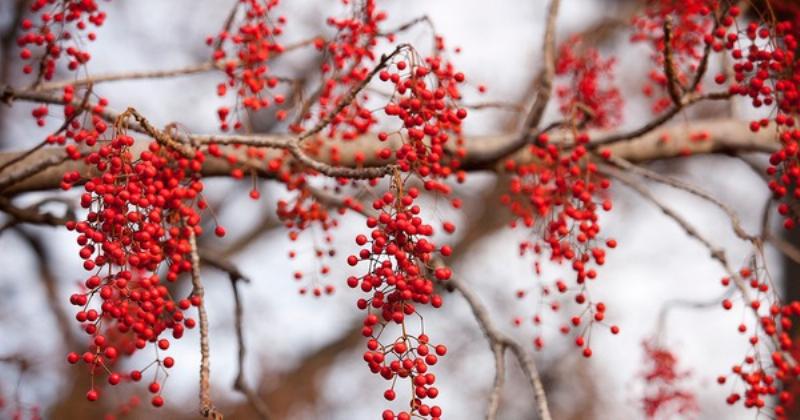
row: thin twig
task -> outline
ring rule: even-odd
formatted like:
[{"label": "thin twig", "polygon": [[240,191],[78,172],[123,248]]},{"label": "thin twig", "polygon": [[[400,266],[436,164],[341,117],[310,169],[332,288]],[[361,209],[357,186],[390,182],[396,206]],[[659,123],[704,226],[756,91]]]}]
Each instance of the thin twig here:
[{"label": "thin twig", "polygon": [[608,160],[611,163],[620,168],[660,183],[688,192],[709,202],[721,209],[729,218],[734,232],[739,238],[756,244],[761,240],[759,238],[746,232],[737,213],[729,206],[710,194],[695,186],[678,179],[663,175],[634,164],[624,159],[612,155]]},{"label": "thin twig", "polygon": [[330,124],[333,119],[345,108],[351,104],[355,100],[357,96],[372,79],[373,77],[390,63],[390,60],[403,51],[411,48],[410,44],[399,44],[391,53],[382,55],[381,58],[377,64],[360,83],[354,86],[350,90],[337,105],[337,106],[322,119],[311,129],[298,137],[298,143],[317,134]]},{"label": "thin twig", "polygon": [[643,135],[659,127],[669,121],[683,109],[689,106],[700,102],[704,100],[727,100],[732,96],[730,92],[714,92],[706,94],[696,94],[690,93],[682,97],[680,104],[672,107],[666,112],[638,128],[628,132],[612,134],[602,138],[592,141],[587,147],[591,149],[595,149],[600,146],[609,145],[618,142],[632,139]]},{"label": "thin twig", "polygon": [[674,105],[677,107],[681,106],[682,95],[679,89],[680,83],[676,75],[671,44],[672,40],[672,20],[671,16],[666,16],[663,24],[664,60],[664,71],[666,79],[668,93]]},{"label": "thin twig", "polygon": [[535,80],[535,97],[522,125],[521,130],[510,142],[476,159],[476,164],[480,166],[491,164],[501,160],[527,145],[531,136],[532,131],[536,129],[540,123],[552,92],[552,84],[555,73],[555,57],[556,53],[555,42],[556,23],[560,0],[551,0],[548,10],[545,26],[545,34],[543,40],[543,64]]},{"label": "thin twig", "polygon": [[195,231],[191,230],[189,238],[191,250],[191,264],[192,268],[191,273],[193,289],[191,295],[199,297],[200,301],[198,308],[201,359],[200,368],[200,388],[199,392],[200,406],[200,412],[204,417],[216,420],[222,420],[222,414],[215,409],[210,394],[210,370],[208,316],[205,308],[204,293],[204,289],[200,275],[200,258],[197,246]]},{"label": "thin twig", "polygon": [[[507,336],[497,329],[490,317],[486,308],[480,301],[476,294],[458,278],[454,276],[446,282],[456,291],[464,297],[489,344],[493,354],[498,355],[495,351],[497,346],[509,349],[513,353],[530,384],[532,388],[536,405],[540,420],[552,420],[543,384],[534,360],[523,348],[519,343]],[[487,419],[490,413],[492,411],[487,411]]]},{"label": "thin twig", "polygon": [[234,382],[234,389],[242,393],[261,420],[266,420],[272,418],[269,408],[266,404],[247,384],[244,375],[244,362],[246,354],[243,331],[243,309],[240,294],[237,286],[240,280],[244,280],[244,278],[231,274],[230,281],[234,297],[235,309],[235,328],[237,339],[238,348],[237,361],[238,372]]},{"label": "thin twig", "polygon": [[[737,271],[732,268],[723,249],[716,246],[684,218],[668,206],[663,203],[648,189],[627,174],[610,165],[598,163],[598,168],[600,172],[613,177],[632,189],[643,198],[658,207],[663,213],[674,221],[691,237],[698,241],[710,252],[710,256],[719,263],[741,295],[746,307],[751,309],[756,319],[760,318],[757,307],[750,305],[753,301],[746,283]],[[780,344],[775,336],[769,337],[776,350],[781,352],[782,356],[793,365],[797,363],[792,355],[782,350]]]},{"label": "thin twig", "polygon": [[[236,67],[242,65],[238,60],[218,61],[210,60],[200,63],[172,69],[156,70],[136,71],[113,73],[88,77],[83,79],[71,80],[65,80],[40,84],[35,90],[39,92],[58,90],[70,85],[76,87],[91,84],[122,81],[157,79],[171,78],[191,75],[208,72],[216,70],[224,71],[228,69],[231,63]],[[282,51],[273,53],[275,56],[284,54],[297,49],[313,44],[318,37],[312,37],[286,46]]]}]

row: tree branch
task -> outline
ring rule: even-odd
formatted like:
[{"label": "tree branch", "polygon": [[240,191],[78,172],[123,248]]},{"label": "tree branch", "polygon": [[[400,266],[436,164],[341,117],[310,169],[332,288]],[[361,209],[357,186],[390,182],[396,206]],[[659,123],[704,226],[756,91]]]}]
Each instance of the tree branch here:
[{"label": "tree branch", "polygon": [[222,414],[215,409],[210,395],[210,366],[209,347],[208,316],[205,308],[204,295],[204,288],[200,276],[200,258],[197,246],[196,237],[193,229],[190,234],[191,258],[192,269],[191,273],[193,289],[191,295],[200,297],[200,303],[198,306],[198,311],[200,335],[200,349],[201,353],[200,376],[200,388],[199,392],[200,406],[200,412],[204,417],[216,420],[222,420]]}]

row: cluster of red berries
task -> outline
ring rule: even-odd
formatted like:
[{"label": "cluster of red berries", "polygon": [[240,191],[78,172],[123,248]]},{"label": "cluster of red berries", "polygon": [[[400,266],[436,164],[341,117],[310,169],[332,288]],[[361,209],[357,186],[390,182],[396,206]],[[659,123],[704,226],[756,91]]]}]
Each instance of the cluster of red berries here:
[{"label": "cluster of red berries", "polygon": [[[800,110],[800,67],[797,63],[796,51],[800,29],[797,23],[790,21],[782,21],[770,26],[750,22],[742,31],[733,24],[740,11],[735,5],[729,11],[720,28],[714,35],[718,43],[728,50],[734,61],[733,70],[734,78],[729,87],[730,94],[748,97],[755,108],[769,108],[773,116],[753,120],[750,125],[751,131],[756,132],[766,128],[772,120],[777,128],[781,149],[770,156],[770,166],[767,172],[772,178],[768,185],[776,198],[800,197],[800,190],[796,186],[800,176],[799,140],[800,134],[794,115]],[[784,218],[784,226],[788,229],[793,229],[800,215],[794,214],[786,203],[781,203],[777,209]],[[726,77],[721,74],[716,77],[716,83],[725,83]],[[743,42],[748,46],[742,49]]]},{"label": "cluster of red berries", "polygon": [[[533,229],[533,234],[539,239],[522,245],[521,252],[533,252],[537,257],[545,252],[550,261],[557,263],[569,263],[575,273],[574,286],[562,281],[557,281],[555,286],[559,293],[575,293],[575,303],[581,307],[579,315],[571,318],[572,327],[583,329],[576,338],[576,343],[583,351],[584,356],[590,357],[592,353],[588,342],[584,337],[593,324],[604,320],[605,304],[595,303],[588,298],[588,285],[586,280],[594,280],[598,276],[592,265],[602,266],[605,262],[606,248],[616,248],[616,241],[612,239],[603,241],[600,237],[599,210],[611,211],[611,201],[601,197],[611,184],[598,173],[595,165],[589,161],[585,145],[590,140],[587,134],[576,135],[574,147],[567,149],[551,144],[546,134],[542,134],[529,149],[535,160],[529,163],[517,163],[512,160],[506,162],[505,169],[514,175],[510,181],[509,192],[501,196],[501,202],[508,207],[515,217],[512,226]],[[555,312],[560,308],[560,304],[553,302],[550,306]],[[537,348],[542,346],[541,337],[537,337],[534,342]],[[568,324],[560,330],[565,334],[572,330]],[[546,287],[542,290],[544,295],[550,295],[550,288]],[[611,331],[615,334],[620,330],[615,326],[611,326]],[[537,325],[541,316],[537,314],[534,320]],[[583,317],[588,317],[589,321],[584,327]]]},{"label": "cluster of red berries", "polygon": [[[780,303],[765,278],[767,273],[759,270],[760,263],[756,259],[754,266],[741,268],[737,274],[740,282],[744,282],[750,293],[750,301],[743,299],[744,310],[752,311],[755,316],[753,326],[749,327],[743,322],[737,327],[740,334],[748,334],[750,349],[742,362],[733,366],[730,374],[739,379],[745,388],[743,392],[731,392],[727,398],[727,403],[733,405],[741,401],[745,407],[762,411],[767,409],[768,401],[775,398],[776,403],[772,409],[776,419],[786,419],[789,414],[789,408],[795,403],[795,395],[790,392],[800,376],[800,366],[796,361],[797,345],[791,333],[795,321],[800,315],[800,302]],[[724,299],[721,306],[726,310],[731,310],[735,303],[729,299]],[[722,286],[729,287],[734,280],[727,277],[721,280]],[[718,384],[727,384],[728,376],[718,376]],[[758,276],[760,271],[765,277]]]},{"label": "cluster of red berries", "polygon": [[[16,420],[43,420],[41,407],[37,404],[32,405],[23,403],[19,398],[18,389],[14,395],[8,395],[4,393],[4,383],[0,383],[0,417]],[[19,376],[24,374],[24,369],[20,366]],[[20,386],[21,381],[16,380],[16,387]]]},{"label": "cluster of red berries", "polygon": [[[317,201],[308,183],[308,174],[304,167],[288,158],[288,153],[284,153],[269,159],[266,163],[266,170],[275,176],[275,179],[285,185],[288,192],[292,194],[291,198],[277,200],[277,216],[287,229],[287,236],[293,243],[297,243],[304,231],[312,230],[310,235],[314,240],[313,254],[320,268],[310,275],[299,270],[295,271],[293,277],[299,282],[310,278],[310,284],[305,282],[300,285],[299,292],[304,295],[308,293],[316,297],[332,294],[336,288],[330,284],[322,284],[319,276],[327,276],[331,270],[325,260],[335,256],[335,251],[331,246],[333,239],[331,231],[338,226],[338,221],[329,211],[327,206]],[[245,148],[244,158],[237,153],[241,147],[227,154],[216,144],[212,143],[206,148],[210,156],[224,159],[232,166],[231,177],[239,180],[245,178],[245,171],[254,170],[250,165],[254,162],[261,163],[268,159],[263,149],[252,147]],[[249,195],[252,200],[260,200],[261,194],[256,187],[254,175],[252,188]],[[319,152],[319,142],[308,142],[307,153],[313,155]],[[298,255],[297,249],[291,248],[288,254],[293,261]],[[324,243],[317,243],[316,230],[320,231]]]},{"label": "cluster of red berries", "polygon": [[[199,152],[190,157],[154,142],[138,154],[132,148],[135,139],[125,134],[117,134],[112,140],[87,155],[83,161],[94,168],[96,175],[86,180],[80,206],[88,210],[85,220],[68,223],[67,228],[76,232],[84,269],[91,274],[84,282],[84,290],[71,296],[70,303],[81,308],[76,314],[76,319],[92,339],[88,350],[81,355],[70,353],[67,360],[71,363],[82,361],[89,367],[92,377],[106,372],[108,384],[116,385],[124,380],[137,381],[142,380],[142,371],[136,370],[126,374],[114,370],[117,361],[151,345],[164,352],[170,347],[170,339],[164,336],[169,331],[175,340],[183,336],[185,328],[193,328],[196,324],[194,319],[186,316],[186,311],[201,304],[201,297],[193,295],[185,299],[175,300],[159,275],[163,268],[167,282],[174,282],[180,274],[192,271],[190,237],[201,234],[200,217],[196,209],[205,207],[200,195],[203,187],[198,174],[205,156]],[[159,357],[147,367],[157,365],[154,377],[148,388],[154,395],[151,401],[155,407],[164,404],[159,381],[175,363],[172,357]],[[99,390],[94,387],[86,394],[91,402],[99,398]],[[67,174],[66,183],[73,183],[81,178],[79,174]]]},{"label": "cluster of red berries", "polygon": [[700,411],[695,395],[682,384],[690,375],[690,371],[679,371],[678,366],[678,359],[670,349],[656,343],[656,340],[645,340],[643,344],[645,359],[644,369],[641,374],[645,387],[641,401],[643,410],[647,419],[671,418],[676,415],[682,418],[696,414]]},{"label": "cluster of red berries", "polygon": [[237,104],[233,111],[227,106],[220,107],[217,111],[222,130],[228,130],[232,127],[237,130],[243,126],[239,115],[240,107],[252,111],[257,111],[285,101],[285,96],[270,93],[279,83],[278,78],[271,74],[268,63],[273,56],[282,52],[284,48],[277,38],[282,34],[286,19],[282,15],[273,20],[269,15],[278,5],[280,0],[241,0],[244,17],[232,33],[224,30],[215,37],[207,37],[206,44],[215,46],[213,57],[214,61],[223,64],[228,81],[217,85],[217,93],[221,98],[227,95],[229,89],[235,94]]},{"label": "cluster of red berries", "polygon": [[[50,145],[64,145],[72,142],[76,144],[69,144],[66,151],[69,156],[73,157],[81,155],[77,146],[83,144],[90,147],[94,146],[100,137],[108,128],[108,124],[101,117],[108,102],[105,98],[100,98],[96,104],[91,108],[87,117],[79,107],[75,88],[69,84],[63,88],[61,99],[65,104],[63,108],[63,116],[65,121],[59,129],[46,137],[46,143]],[[42,104],[37,106],[32,110],[31,115],[36,120],[37,126],[46,126],[46,119],[49,115],[48,105]],[[81,95],[86,95],[82,91]]]},{"label": "cluster of red berries", "polygon": [[[378,157],[384,160],[394,157],[402,172],[413,172],[426,179],[425,189],[447,195],[451,188],[438,180],[454,176],[462,183],[466,175],[459,167],[466,153],[463,143],[461,127],[462,122],[467,116],[467,111],[456,104],[462,98],[458,86],[466,80],[464,74],[456,71],[450,62],[444,60],[441,54],[437,53],[422,60],[398,61],[392,67],[379,73],[379,78],[394,85],[393,99],[384,109],[385,114],[402,121],[402,129],[394,133],[380,132],[378,138],[384,142],[392,136],[399,136],[403,143],[396,151],[386,147],[378,152]],[[444,51],[444,42],[438,37],[438,52]]]},{"label": "cluster of red berries", "polygon": [[[17,39],[17,43],[21,50],[19,55],[26,63],[23,67],[23,72],[29,74],[35,71],[45,80],[51,80],[56,70],[56,64],[59,59],[66,55],[68,69],[74,71],[90,60],[90,53],[81,49],[82,33],[89,28],[89,23],[99,28],[105,22],[106,14],[100,10],[96,0],[36,0],[30,3],[30,9],[36,16],[36,20],[24,19],[21,23],[23,33]],[[89,31],[85,37],[90,41],[96,40],[96,33]]]},{"label": "cluster of red berries", "polygon": [[[306,178],[301,173],[286,181],[287,190],[294,193],[290,200],[278,199],[277,208],[277,215],[287,229],[289,238],[293,242],[297,242],[303,232],[312,229],[311,235],[314,239],[313,257],[318,261],[319,267],[311,276],[311,294],[317,298],[323,294],[331,295],[336,288],[330,284],[321,285],[319,276],[327,276],[331,270],[325,260],[335,257],[336,253],[332,245],[334,239],[330,231],[338,226],[338,220],[329,212],[327,207],[316,200],[306,184]],[[299,282],[306,277],[302,271],[295,271],[294,276],[295,280]],[[316,230],[320,229],[323,237],[324,244],[317,243]],[[309,287],[305,284],[300,287],[299,291],[302,295],[308,293]],[[289,258],[294,260],[297,256],[296,249],[290,249]],[[323,246],[329,248],[324,251]]]},{"label": "cluster of red berries", "polygon": [[559,49],[556,64],[556,75],[565,81],[557,84],[555,90],[559,103],[561,113],[576,126],[583,127],[612,128],[621,122],[621,112],[623,108],[623,103],[621,95],[614,83],[614,77],[613,73],[615,62],[614,58],[604,59],[596,49],[586,47],[579,36],[574,36],[564,43]]},{"label": "cluster of red berries", "polygon": [[[352,100],[330,119],[326,132],[329,137],[339,137],[344,140],[351,140],[367,132],[377,121],[365,103],[368,98],[363,92],[353,98],[349,98],[350,92],[366,79],[376,59],[375,49],[380,32],[378,26],[386,18],[386,14],[376,8],[375,0],[352,1],[352,10],[347,17],[339,19],[330,16],[326,21],[327,25],[336,29],[336,36],[327,42],[321,39],[316,40],[315,45],[317,49],[324,52],[326,58],[321,67],[323,79],[318,100],[317,116],[321,120],[325,119],[345,101]],[[303,132],[302,120],[311,118],[312,114],[301,115],[297,124],[293,124],[290,128],[298,133]],[[350,4],[350,0],[343,0],[343,4]]]},{"label": "cluster of red berries", "polygon": [[[362,248],[358,254],[349,256],[348,265],[355,266],[365,262],[369,264],[368,272],[360,277],[350,276],[346,283],[353,288],[358,288],[369,296],[357,301],[358,308],[367,312],[361,334],[369,338],[364,358],[371,371],[393,384],[383,395],[390,402],[397,396],[394,390],[397,378],[406,378],[413,384],[414,392],[411,403],[411,411],[396,413],[387,409],[383,414],[384,420],[408,419],[412,416],[437,419],[442,415],[439,406],[429,406],[424,400],[438,397],[438,390],[434,385],[436,377],[427,371],[448,351],[444,345],[432,346],[423,331],[418,336],[410,332],[410,321],[416,318],[423,319],[417,306],[428,305],[438,309],[442,304],[442,299],[436,292],[436,282],[446,282],[451,276],[451,270],[444,266],[433,268],[435,252],[447,257],[452,252],[449,246],[438,247],[428,239],[434,232],[433,227],[423,222],[419,215],[421,209],[413,203],[420,193],[416,188],[410,188],[404,192],[395,187],[394,193],[388,192],[374,202],[372,208],[380,213],[375,217],[369,217],[366,222],[371,231],[369,235],[358,235],[354,241]],[[391,330],[399,330],[396,336]]]},{"label": "cluster of red berries", "polygon": [[653,113],[659,113],[667,109],[671,104],[671,98],[666,94],[668,78],[664,70],[665,50],[665,41],[664,24],[666,19],[672,19],[672,27],[669,47],[671,52],[675,79],[683,88],[688,88],[691,81],[690,76],[696,73],[705,48],[707,38],[714,24],[712,10],[716,10],[719,4],[718,0],[658,0],[648,2],[644,13],[635,16],[633,22],[635,31],[631,38],[631,42],[648,42],[655,48],[652,57],[655,65],[649,74],[650,83],[645,86],[643,91],[646,96],[654,96]]}]

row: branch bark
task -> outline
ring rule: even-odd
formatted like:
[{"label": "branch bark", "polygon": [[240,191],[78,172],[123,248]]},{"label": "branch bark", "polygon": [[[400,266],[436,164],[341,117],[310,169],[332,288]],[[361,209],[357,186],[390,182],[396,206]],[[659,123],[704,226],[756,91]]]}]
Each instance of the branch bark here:
[{"label": "branch bark", "polygon": [[[641,163],[690,155],[749,152],[773,152],[779,149],[778,137],[767,129],[752,134],[745,122],[731,119],[707,119],[655,129],[622,142],[618,142],[605,147],[612,155],[633,163]],[[4,177],[0,178],[0,190],[5,194],[58,189],[64,174],[71,171],[77,171],[90,176],[90,168],[81,162],[67,159],[62,147],[47,147],[36,152],[23,162],[10,165]],[[367,177],[379,177],[386,173],[390,161],[378,159],[377,152],[382,147],[398,147],[398,140],[382,142],[372,135],[367,135],[353,141],[332,141],[328,144],[340,150],[335,163],[329,155],[310,156],[294,152],[309,159],[303,161],[313,169],[332,177],[354,175],[351,170]],[[216,143],[222,145],[244,145],[266,148],[265,161],[284,156],[284,148],[289,148],[296,138],[290,135],[190,135],[197,144]],[[468,171],[502,171],[502,161],[486,163],[483,158],[515,139],[513,134],[502,134],[494,136],[469,137],[464,140],[468,155],[461,168]],[[202,170],[205,177],[229,176],[234,166],[226,160],[208,156]],[[536,159],[526,148],[509,157],[518,163],[528,163]],[[16,158],[23,152],[1,152],[0,165]],[[242,161],[248,161],[244,150],[228,147],[222,150],[240,157]],[[565,141],[570,134],[564,130],[552,134],[554,141]],[[147,142],[138,140],[131,150],[135,154],[146,149]],[[265,170],[262,163],[256,174],[264,178],[272,178],[276,175]],[[691,140],[690,133],[706,132],[707,138],[701,141]],[[602,136],[602,132],[590,132],[593,139]],[[356,160],[357,154],[366,158],[363,162]]]}]

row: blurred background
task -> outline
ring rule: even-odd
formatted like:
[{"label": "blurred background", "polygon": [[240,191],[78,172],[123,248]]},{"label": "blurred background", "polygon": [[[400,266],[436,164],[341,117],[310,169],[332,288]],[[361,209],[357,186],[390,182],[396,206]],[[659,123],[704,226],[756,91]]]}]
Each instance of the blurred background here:
[{"label": "blurred background", "polygon": [[[540,332],[530,322],[540,303],[535,296],[517,300],[516,290],[532,290],[538,282],[531,257],[519,257],[519,245],[530,233],[507,228],[510,218],[498,201],[507,183],[493,174],[471,174],[469,182],[455,191],[464,201],[464,210],[456,213],[442,200],[427,196],[425,210],[430,222],[453,220],[459,227],[455,235],[436,238],[457,248],[450,262],[459,276],[477,290],[499,324],[533,351],[532,337],[539,332],[547,344],[535,357],[543,374],[555,419],[642,419],[643,341],[655,336],[679,358],[680,368],[691,373],[683,383],[695,393],[700,410],[688,419],[753,419],[756,413],[726,406],[725,398],[735,385],[718,386],[715,378],[743,359],[748,339],[735,331],[743,316],[741,311],[674,309],[667,314],[665,328],[657,332],[657,320],[662,306],[674,300],[709,301],[724,293],[718,280],[725,275],[704,249],[657,209],[621,186],[612,188],[616,208],[602,219],[605,235],[619,240],[592,289],[592,297],[607,303],[607,320],[622,327],[619,336],[599,332],[592,337],[593,358],[585,360],[569,338],[557,333],[564,319],[547,312]],[[225,238],[203,237],[203,247],[229,259],[253,281],[239,285],[243,307],[246,382],[261,395],[277,419],[376,419],[386,406],[382,397],[384,381],[370,373],[361,359],[360,315],[354,304],[358,294],[344,286],[350,268],[342,262],[355,248],[352,238],[364,228],[361,217],[345,215],[333,235],[337,256],[326,261],[332,272],[317,281],[337,287],[334,295],[317,298],[299,293],[293,272],[317,273],[320,262],[313,255],[323,233],[306,232],[292,244],[275,216],[276,200],[289,196],[282,184],[258,180],[262,200],[249,200],[250,181],[208,180],[208,198],[229,234]],[[102,418],[108,414],[119,416],[133,393],[147,393],[142,385],[106,392],[99,403],[86,403],[89,375],[65,362],[66,352],[82,350],[85,338],[80,335],[67,299],[84,279],[72,233],[64,229],[21,225],[2,230],[0,241],[0,359],[0,394],[5,402],[0,417],[9,419],[16,408],[37,409],[48,419]],[[377,1],[389,14],[388,29],[426,14],[449,45],[463,48],[452,60],[468,76],[465,103],[494,102],[525,104],[541,60],[541,41],[547,1],[417,0]],[[109,18],[90,47],[90,74],[175,68],[207,61],[212,51],[203,41],[220,30],[233,0],[121,0],[101,3]],[[462,298],[447,295],[444,309],[425,316],[426,331],[451,349],[435,369],[441,393],[437,400],[447,418],[482,419],[494,372],[492,354]],[[616,79],[625,100],[622,127],[637,127],[651,117],[650,102],[640,93],[652,65],[647,45],[630,43],[629,19],[640,4],[632,1],[563,0],[557,24],[559,42],[581,32],[607,56],[617,57]],[[192,133],[218,132],[216,84],[225,79],[220,71],[175,78],[107,83],[94,87],[118,111],[132,105],[159,127],[175,121]],[[748,231],[759,231],[769,192],[763,180],[741,161],[723,155],[653,163],[650,168],[698,184],[736,208]],[[209,268],[204,271],[211,338],[211,370],[214,401],[230,419],[256,418],[243,397],[233,389],[237,359],[233,295],[227,275]],[[195,329],[167,350],[177,360],[164,389],[166,407],[154,410],[146,400],[126,418],[196,418],[199,354]],[[733,265],[745,264],[750,249],[734,235],[723,212],[689,195],[660,185],[651,185],[653,191],[725,249]],[[325,18],[347,13],[341,2],[284,1],[278,9],[288,20],[284,43],[330,34]],[[22,88],[31,81],[20,73],[14,26],[26,0],[0,0],[0,83]],[[0,105],[0,150],[25,150],[48,134],[30,119],[31,104]],[[536,414],[527,383],[509,360],[510,378],[502,399],[500,419],[534,419]],[[468,135],[503,134],[515,126],[520,116],[512,108],[471,111],[465,127]],[[276,74],[302,76],[312,83],[319,78],[319,59],[312,48],[279,57],[272,66]],[[712,104],[686,110],[674,123],[710,116],[748,117],[745,106]],[[424,51],[430,46],[431,28],[422,24],[399,36]],[[261,131],[286,131],[271,111],[254,116],[254,127]],[[77,201],[78,190],[66,193],[32,193],[16,198],[21,205],[55,195]],[[568,274],[562,267],[544,264],[541,279],[548,282]],[[773,278],[782,278],[784,263],[777,254],[767,254]],[[551,102],[545,123],[557,119],[557,107]],[[55,202],[53,212],[65,212],[65,205]],[[297,249],[297,259],[287,259],[288,249]],[[483,96],[476,91],[481,84],[488,88]]]}]

